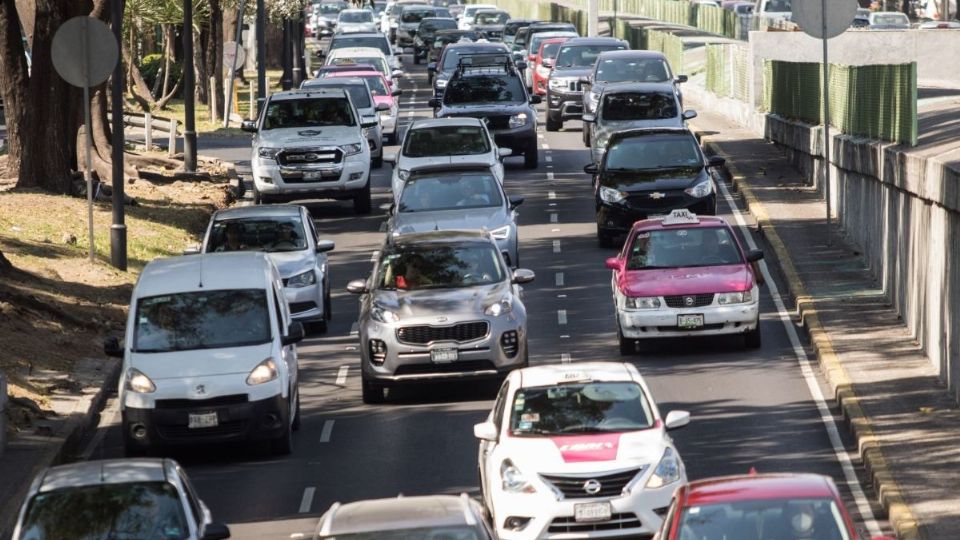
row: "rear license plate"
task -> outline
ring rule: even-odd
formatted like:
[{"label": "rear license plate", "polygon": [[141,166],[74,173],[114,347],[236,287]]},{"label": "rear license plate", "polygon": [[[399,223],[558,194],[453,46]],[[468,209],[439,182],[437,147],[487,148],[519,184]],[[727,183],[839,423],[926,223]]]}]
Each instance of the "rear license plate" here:
[{"label": "rear license plate", "polygon": [[612,517],[612,508],[609,502],[600,503],[574,504],[575,522],[588,522],[609,521]]},{"label": "rear license plate", "polygon": [[188,428],[193,429],[214,427],[218,426],[218,416],[216,412],[207,413],[189,414],[188,423]]},{"label": "rear license plate", "polygon": [[435,363],[448,363],[458,361],[458,349],[435,349],[431,351],[431,360]]},{"label": "rear license plate", "polygon": [[682,329],[695,329],[703,327],[704,323],[704,316],[701,314],[694,314],[690,315],[678,315],[678,319],[677,326]]}]

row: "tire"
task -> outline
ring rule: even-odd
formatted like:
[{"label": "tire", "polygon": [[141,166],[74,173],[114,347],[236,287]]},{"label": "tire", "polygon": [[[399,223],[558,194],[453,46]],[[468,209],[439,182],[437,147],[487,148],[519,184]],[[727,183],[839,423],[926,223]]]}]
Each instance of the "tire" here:
[{"label": "tire", "polygon": [[291,454],[293,445],[292,438],[292,427],[289,423],[284,426],[283,433],[277,438],[270,441],[270,449],[272,455],[283,456]]},{"label": "tire", "polygon": [[536,141],[529,145],[527,149],[524,153],[524,167],[528,169],[537,169],[539,162],[539,153]]},{"label": "tire", "polygon": [[585,147],[590,147],[590,141],[592,128],[590,124],[591,123],[583,122],[583,127],[582,131],[583,135],[583,143]]},{"label": "tire", "polygon": [[301,424],[301,411],[300,396],[299,391],[297,391],[295,409],[295,415],[293,421],[291,425],[291,429],[295,432],[300,430]]},{"label": "tire", "polygon": [[621,356],[630,356],[635,354],[636,348],[636,340],[630,339],[624,337],[618,327],[617,337],[618,339],[619,351]]},{"label": "tire", "polygon": [[332,303],[330,291],[328,285],[325,289],[323,300],[324,314],[324,320],[328,321],[332,320]]},{"label": "tire", "polygon": [[364,379],[362,381],[362,399],[364,404],[381,404],[385,402],[385,388],[371,383]]},{"label": "tire", "polygon": [[549,132],[554,132],[558,131],[562,128],[563,124],[562,120],[557,119],[552,116],[548,111],[546,118],[546,130]]},{"label": "tire", "polygon": [[415,48],[414,50],[413,57],[413,62],[416,66],[420,64],[420,57],[418,52]]},{"label": "tire", "polygon": [[150,448],[134,443],[128,436],[124,436],[124,454],[126,458],[148,457],[150,454]]},{"label": "tire", "polygon": [[363,215],[370,214],[372,205],[371,196],[370,180],[368,179],[366,186],[354,197],[353,202],[354,210],[355,214]]},{"label": "tire", "polygon": [[744,344],[747,349],[757,349],[761,348],[762,344],[761,329],[760,331],[759,318],[755,329],[748,332],[744,334]]},{"label": "tire", "polygon": [[261,194],[254,183],[253,190],[253,197],[254,203],[255,205],[259,205],[263,204],[263,198]]},{"label": "tire", "polygon": [[601,248],[605,248],[607,249],[615,247],[614,239],[612,235],[608,232],[598,227],[597,232],[597,236],[598,246]]}]

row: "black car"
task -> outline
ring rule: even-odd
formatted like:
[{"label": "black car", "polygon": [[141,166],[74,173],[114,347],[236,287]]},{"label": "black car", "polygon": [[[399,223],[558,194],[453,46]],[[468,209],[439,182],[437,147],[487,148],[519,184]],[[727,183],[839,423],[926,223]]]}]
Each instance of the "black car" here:
[{"label": "black car", "polygon": [[505,27],[505,23],[510,19],[510,15],[507,11],[501,10],[490,10],[488,11],[482,11],[476,14],[472,28],[476,30],[482,31],[487,35],[487,39],[491,41],[502,41],[503,31]]},{"label": "black car", "polygon": [[458,67],[444,90],[442,99],[430,99],[430,105],[435,108],[435,117],[473,117],[485,120],[497,146],[510,148],[515,156],[523,155],[525,168],[536,168],[538,164],[537,111],[531,106],[540,103],[540,96],[529,96],[517,68],[507,51],[503,48],[499,53],[464,55],[460,58]]},{"label": "black car", "polygon": [[542,22],[536,19],[512,18],[505,23],[501,40],[509,46],[512,46],[515,37],[518,31],[522,28],[524,28],[536,22]]},{"label": "black car", "polygon": [[612,247],[616,236],[628,232],[635,222],[653,215],[667,214],[676,209],[688,209],[696,214],[715,215],[717,204],[715,169],[723,164],[724,160],[718,157],[706,158],[695,136],[687,128],[652,128],[621,131],[610,136],[602,162],[584,167],[585,172],[592,175],[594,179],[598,244],[602,247]]},{"label": "black car", "polygon": [[420,24],[423,19],[439,17],[443,16],[440,10],[444,9],[424,4],[402,5],[398,20],[398,25],[395,37],[395,43],[398,48],[412,47]]},{"label": "black car", "polygon": [[[436,31],[433,41],[429,46],[427,54],[427,62],[437,62],[443,49],[448,45],[462,41],[467,42],[475,42],[481,39],[487,39],[484,33],[473,30],[463,30],[455,29],[451,30],[440,30]],[[432,85],[433,79],[433,72],[428,72],[428,80]]]},{"label": "black car", "polygon": [[589,76],[598,57],[604,52],[616,50],[625,50],[630,47],[625,41],[615,38],[592,37],[588,38],[573,38],[563,43],[557,55],[548,80],[546,126],[547,131],[556,131],[563,127],[564,120],[579,119],[583,113],[582,78]]},{"label": "black car", "polygon": [[475,43],[471,42],[463,43],[458,41],[443,47],[436,62],[427,64],[428,79],[434,86],[434,96],[438,99],[442,98],[446,85],[460,65],[460,58],[465,55],[486,54],[500,54],[506,50],[504,45],[497,43]]},{"label": "black car", "polygon": [[417,30],[413,45],[414,50],[413,55],[414,64],[419,64],[420,60],[427,58],[428,52],[434,41],[437,32],[444,30],[457,30],[457,23],[455,19],[449,18],[429,17],[422,20]]}]

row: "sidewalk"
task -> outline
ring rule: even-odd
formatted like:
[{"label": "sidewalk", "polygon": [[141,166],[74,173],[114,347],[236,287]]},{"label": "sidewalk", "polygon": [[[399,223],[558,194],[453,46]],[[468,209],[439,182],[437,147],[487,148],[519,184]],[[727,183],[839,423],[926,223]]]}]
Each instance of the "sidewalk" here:
[{"label": "sidewalk", "polygon": [[690,106],[701,114],[691,124],[708,150],[727,158],[734,184],[743,197],[780,264],[790,294],[817,353],[822,370],[856,438],[864,464],[900,538],[949,539],[960,535],[960,410],[939,381],[934,370],[873,279],[858,250],[845,240],[835,226],[830,232],[833,242],[828,244],[825,204],[776,146],[691,100]]}]

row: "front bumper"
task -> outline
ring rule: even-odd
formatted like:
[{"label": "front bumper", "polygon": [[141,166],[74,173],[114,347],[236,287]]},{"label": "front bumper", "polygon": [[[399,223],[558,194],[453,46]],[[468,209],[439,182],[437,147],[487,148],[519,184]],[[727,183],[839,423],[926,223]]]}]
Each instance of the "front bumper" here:
[{"label": "front bumper", "polygon": [[537,145],[536,126],[534,122],[529,121],[524,126],[513,128],[491,130],[495,143],[499,147],[504,147],[509,148],[513,151],[513,155],[523,154],[531,149],[536,150]]},{"label": "front bumper", "polygon": [[311,285],[303,287],[284,287],[283,291],[288,302],[292,318],[298,321],[304,322],[319,321],[323,320],[325,315],[323,308],[323,303],[324,293],[322,280]]},{"label": "front bumper", "polygon": [[583,112],[583,101],[582,92],[559,92],[548,88],[547,93],[547,114],[555,117],[559,114],[561,122],[572,119],[581,119]]},{"label": "front bumper", "polygon": [[396,111],[388,111],[393,114],[380,114],[382,135],[386,136],[393,136],[396,132],[398,112]]},{"label": "front bumper", "polygon": [[[252,170],[256,189],[262,194],[272,198],[293,200],[308,197],[331,198],[348,198],[362,190],[369,180],[370,162],[371,156],[369,150],[353,156],[345,157],[341,162],[336,164],[283,166],[272,160],[262,160],[255,156],[252,162]],[[307,175],[319,175],[319,178],[307,178]]]},{"label": "front bumper", "polygon": [[[758,323],[759,307],[758,300],[751,303],[725,306],[710,305],[702,307],[680,308],[671,308],[664,305],[657,309],[639,310],[630,310],[618,309],[617,317],[621,332],[624,337],[631,339],[723,335],[744,333],[755,329]],[[678,326],[678,316],[683,315],[696,315],[703,314],[704,326],[698,329],[683,329]]]},{"label": "front bumper", "polygon": [[610,232],[628,232],[636,221],[646,219],[652,215],[669,214],[672,210],[685,208],[698,215],[715,215],[717,202],[715,192],[706,197],[700,198],[686,197],[676,205],[665,205],[635,206],[630,204],[598,202],[596,218],[598,228]]},{"label": "front bumper", "polygon": [[416,34],[416,29],[411,30],[405,29],[402,27],[398,27],[396,34],[396,45],[399,47],[411,47],[414,45],[414,41]]}]

